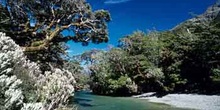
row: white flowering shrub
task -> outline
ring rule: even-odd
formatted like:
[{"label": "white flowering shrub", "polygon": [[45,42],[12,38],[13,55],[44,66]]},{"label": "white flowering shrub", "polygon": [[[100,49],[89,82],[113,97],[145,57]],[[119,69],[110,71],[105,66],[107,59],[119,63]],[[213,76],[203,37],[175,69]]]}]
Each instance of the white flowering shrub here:
[{"label": "white flowering shrub", "polygon": [[44,109],[51,110],[56,108],[63,107],[67,102],[69,97],[73,94],[74,90],[75,79],[72,74],[68,71],[55,68],[50,71],[43,73],[40,71],[39,67],[36,63],[28,61],[22,50],[11,38],[6,36],[5,34],[0,32],[0,110],[8,109],[7,110],[13,109],[32,110],[46,110]]},{"label": "white flowering shrub", "polygon": [[1,96],[1,107],[0,109],[16,109],[21,107],[23,102],[24,96],[23,98],[22,89],[18,86],[20,86],[22,82],[20,79],[19,80],[15,74],[13,74],[13,69],[14,65],[16,65],[20,63],[24,63],[25,60],[22,55],[23,55],[23,53],[19,46],[15,45],[15,43],[10,38],[5,36],[5,34],[0,32],[0,80]]},{"label": "white flowering shrub", "polygon": [[[54,69],[51,73],[51,71],[46,72],[45,74],[46,78],[45,76],[46,83],[44,83],[43,88],[43,90],[41,92],[42,95],[46,98],[48,102],[47,102],[49,106],[46,107],[48,108],[46,109],[51,110],[56,106],[60,104],[64,105],[69,103],[67,101],[70,96],[73,95],[74,89],[75,80],[71,73],[69,71],[57,69]],[[60,103],[61,102],[63,103]]]}]

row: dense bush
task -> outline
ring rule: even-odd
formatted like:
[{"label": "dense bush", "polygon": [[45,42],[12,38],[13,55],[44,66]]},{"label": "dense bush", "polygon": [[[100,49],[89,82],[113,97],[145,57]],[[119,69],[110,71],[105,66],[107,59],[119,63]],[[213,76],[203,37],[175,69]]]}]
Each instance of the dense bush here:
[{"label": "dense bush", "polygon": [[[84,69],[83,71],[83,68],[80,63],[81,62],[76,59],[73,58],[69,60],[69,61],[64,64],[64,68],[72,73],[73,73],[73,75],[76,81],[75,88],[75,89],[79,91],[82,90],[87,90],[89,89],[88,85],[89,87],[88,82],[89,84],[89,73],[88,75]],[[76,57],[75,55],[74,57]]]},{"label": "dense bush", "polygon": [[0,32],[0,50],[1,48],[0,55],[0,91],[1,89],[0,96],[0,106],[2,110],[20,110],[18,109],[27,110],[33,109],[40,110],[45,109],[49,110],[62,107],[68,103],[68,98],[73,95],[74,89],[75,80],[72,73],[66,70],[63,70],[51,67],[53,69],[50,71],[42,72],[37,64],[27,60],[23,53],[23,50],[17,45],[15,43],[12,39],[8,37],[3,33]]},{"label": "dense bush", "polygon": [[175,30],[164,32],[153,32],[146,34],[142,32],[136,32],[131,35],[125,37],[121,39],[119,45],[119,49],[114,48],[107,52],[103,52],[105,57],[100,60],[94,65],[95,67],[91,68],[93,81],[98,88],[101,88],[95,91],[102,94],[109,94],[110,91],[116,91],[120,90],[123,91],[123,89],[118,89],[125,87],[132,84],[121,81],[124,77],[129,78],[137,87],[138,91],[136,91],[137,93],[155,91],[159,93],[176,92],[193,92],[200,93],[213,94],[219,93],[220,89],[219,87],[220,85],[220,53],[220,33],[219,24],[215,22],[216,23],[211,23],[207,26],[202,24],[192,25],[191,30],[185,31],[181,30]]},{"label": "dense bush", "polygon": [[91,73],[91,82],[90,86],[94,93],[100,94],[113,95],[127,95],[136,92],[136,86],[132,80],[131,79],[127,74],[125,70],[125,65],[123,65],[127,62],[125,52],[119,49],[112,49],[111,51],[107,52],[100,52],[95,54],[97,55],[93,55],[97,62],[90,67]]}]

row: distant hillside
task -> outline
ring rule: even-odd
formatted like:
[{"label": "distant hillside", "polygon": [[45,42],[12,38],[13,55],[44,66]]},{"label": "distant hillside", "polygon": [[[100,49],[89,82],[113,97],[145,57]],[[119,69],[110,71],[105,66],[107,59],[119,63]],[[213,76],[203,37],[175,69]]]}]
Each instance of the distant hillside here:
[{"label": "distant hillside", "polygon": [[209,25],[213,23],[220,22],[220,3],[217,3],[211,6],[202,14],[197,16],[182,23],[178,25],[172,29],[171,30],[172,32],[180,34],[181,33],[186,33],[184,32],[190,33],[194,31],[192,30],[194,30],[196,26],[201,25],[209,26]]}]

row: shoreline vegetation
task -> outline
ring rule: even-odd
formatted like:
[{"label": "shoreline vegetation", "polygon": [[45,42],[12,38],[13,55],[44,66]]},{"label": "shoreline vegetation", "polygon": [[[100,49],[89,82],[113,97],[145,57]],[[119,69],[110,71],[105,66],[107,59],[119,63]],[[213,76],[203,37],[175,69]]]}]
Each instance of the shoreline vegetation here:
[{"label": "shoreline vegetation", "polygon": [[89,85],[95,94],[103,95],[124,96],[135,94],[145,93],[153,91],[158,93],[156,94],[162,96],[171,93],[187,93],[210,94],[216,94],[220,93],[220,27],[220,4],[216,4],[211,6],[202,14],[194,18],[188,20],[180,24],[171,30],[160,32],[154,31],[147,33],[139,31],[135,32],[120,39],[117,47],[112,47],[109,51],[93,50],[84,54],[86,61],[90,61],[89,69],[90,71],[90,81]]},{"label": "shoreline vegetation", "polygon": [[[71,41],[81,43],[86,47],[89,43],[100,44],[98,43],[108,42],[108,34],[107,25],[110,20],[111,22],[111,17],[108,11],[103,10],[92,10],[90,4],[85,0],[10,0],[0,0],[0,110],[72,110],[73,108],[71,104],[69,105],[70,100],[74,95],[75,90],[81,87],[82,80],[80,75],[81,71],[79,62],[72,62],[72,64],[66,67],[66,64],[69,60],[67,41]],[[63,31],[68,31],[73,34],[68,35],[63,33]]]},{"label": "shoreline vegetation", "polygon": [[153,103],[161,103],[170,105],[175,107],[184,108],[194,109],[205,110],[220,110],[220,103],[219,105],[220,99],[220,95],[209,95],[191,94],[168,94],[162,97],[157,97],[153,94],[155,94],[155,92],[148,92],[150,93],[146,93],[139,95],[135,95],[131,97],[136,98],[146,100]]},{"label": "shoreline vegetation", "polygon": [[[75,91],[83,89],[90,89],[96,94],[110,96],[130,96],[136,94],[146,93],[141,95],[132,96],[141,99],[145,99],[155,103],[163,103],[178,107],[197,109],[203,109],[220,110],[220,96],[214,95],[220,93],[220,3],[209,7],[205,13],[181,23],[171,30],[161,32],[153,31],[148,33],[137,31],[132,34],[119,39],[118,47],[110,47],[108,51],[98,50],[93,50],[84,53],[78,56],[69,57],[67,41],[80,42],[84,47],[91,43],[98,44],[108,42],[108,24],[111,20],[110,12],[103,10],[99,10],[93,11],[91,6],[84,0],[20,0],[16,1],[12,0],[6,0],[0,3],[0,110],[53,110],[66,109],[73,96]],[[66,30],[74,34],[68,35],[62,34]],[[213,94],[211,95],[199,95],[197,94]],[[188,94],[175,94],[177,93],[190,93]],[[148,93],[151,91],[155,91],[155,93]]]}]

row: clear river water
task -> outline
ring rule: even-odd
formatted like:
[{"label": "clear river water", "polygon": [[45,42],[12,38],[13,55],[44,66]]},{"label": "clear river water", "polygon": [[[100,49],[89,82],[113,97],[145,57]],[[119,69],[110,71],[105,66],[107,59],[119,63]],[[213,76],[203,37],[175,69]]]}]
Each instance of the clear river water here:
[{"label": "clear river water", "polygon": [[117,97],[101,96],[95,95],[89,92],[83,91],[79,92],[77,92],[75,93],[74,102],[77,106],[77,110],[188,110],[190,109],[178,108],[168,105],[148,102],[147,100],[134,98],[130,97]]}]

